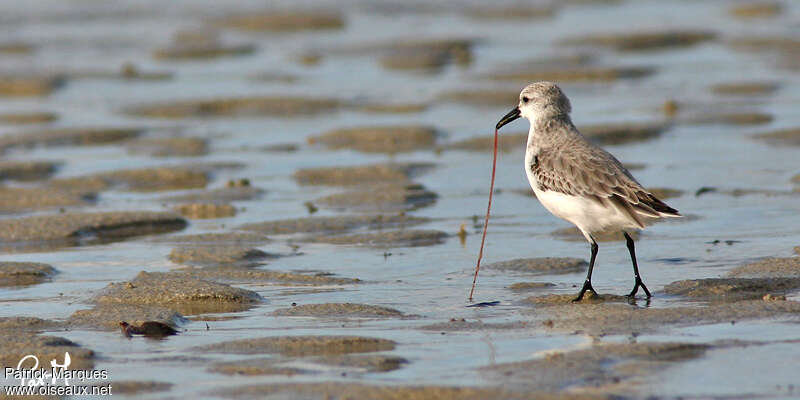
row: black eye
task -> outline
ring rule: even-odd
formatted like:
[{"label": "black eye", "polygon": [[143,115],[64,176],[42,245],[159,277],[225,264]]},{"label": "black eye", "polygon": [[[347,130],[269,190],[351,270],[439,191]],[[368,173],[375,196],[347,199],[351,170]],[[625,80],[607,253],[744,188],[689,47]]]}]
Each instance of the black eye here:
[{"label": "black eye", "polygon": [[523,97],[522,100],[523,103],[525,103],[529,102],[530,99],[527,97]]}]

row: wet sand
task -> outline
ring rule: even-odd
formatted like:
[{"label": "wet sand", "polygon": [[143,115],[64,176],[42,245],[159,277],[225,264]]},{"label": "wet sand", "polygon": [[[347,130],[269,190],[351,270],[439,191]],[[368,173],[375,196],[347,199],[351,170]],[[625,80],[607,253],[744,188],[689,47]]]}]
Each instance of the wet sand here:
[{"label": "wet sand", "polygon": [[[322,2],[306,9],[295,4],[180,2],[165,11],[154,0],[71,3],[42,0],[25,7],[9,2],[0,4],[0,18],[9,28],[0,38],[0,356],[6,367],[33,353],[45,364],[70,352],[72,369],[108,371],[108,379],[79,382],[89,386],[113,385],[112,394],[126,398],[610,399],[615,398],[791,398],[800,394],[792,361],[800,358],[800,214],[798,42],[794,31],[798,6],[786,1],[749,3],[570,1],[547,7],[504,3],[487,8],[465,3]],[[635,234],[641,273],[654,298],[626,299],[634,279],[620,234],[603,235],[593,282],[600,295],[572,303],[586,272],[589,246],[576,230],[543,210],[527,187],[522,166],[527,126],[519,122],[501,135],[496,198],[474,308],[466,301],[485,211],[494,123],[515,104],[518,91],[528,80],[556,79],[572,101],[574,122],[589,138],[616,154],[644,185],[686,215]],[[126,335],[119,328],[123,320],[136,329],[169,326],[176,336]]]}]

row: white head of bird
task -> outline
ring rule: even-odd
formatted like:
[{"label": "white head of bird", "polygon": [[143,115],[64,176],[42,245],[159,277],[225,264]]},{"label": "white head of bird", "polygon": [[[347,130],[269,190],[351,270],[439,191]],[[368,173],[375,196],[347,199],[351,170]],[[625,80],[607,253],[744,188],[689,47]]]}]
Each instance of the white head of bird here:
[{"label": "white head of bird", "polygon": [[568,119],[571,111],[571,105],[569,100],[559,87],[555,83],[543,81],[533,83],[525,87],[520,94],[518,106],[507,114],[497,123],[496,128],[498,129],[520,117],[527,118],[533,125],[538,120],[561,119]]}]

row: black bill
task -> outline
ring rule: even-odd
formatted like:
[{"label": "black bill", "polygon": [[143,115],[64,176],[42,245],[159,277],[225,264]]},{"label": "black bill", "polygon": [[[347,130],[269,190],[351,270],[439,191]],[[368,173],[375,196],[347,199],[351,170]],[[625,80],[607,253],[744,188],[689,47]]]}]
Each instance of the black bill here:
[{"label": "black bill", "polygon": [[504,116],[501,119],[496,125],[496,129],[500,129],[503,126],[517,119],[521,116],[519,108],[517,107],[512,110]]}]

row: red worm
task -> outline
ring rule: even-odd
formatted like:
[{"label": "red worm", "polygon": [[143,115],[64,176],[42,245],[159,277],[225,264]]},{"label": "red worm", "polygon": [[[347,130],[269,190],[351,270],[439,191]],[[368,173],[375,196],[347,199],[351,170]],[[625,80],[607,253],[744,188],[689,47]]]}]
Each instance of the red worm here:
[{"label": "red worm", "polygon": [[483,251],[485,242],[490,214],[491,207],[494,188],[498,143],[498,129],[496,129],[494,134],[493,157],[491,179],[490,187],[487,210],[484,223],[480,248],[475,269],[473,281],[468,300],[472,301],[478,275],[480,267],[480,263],[483,255]]}]

